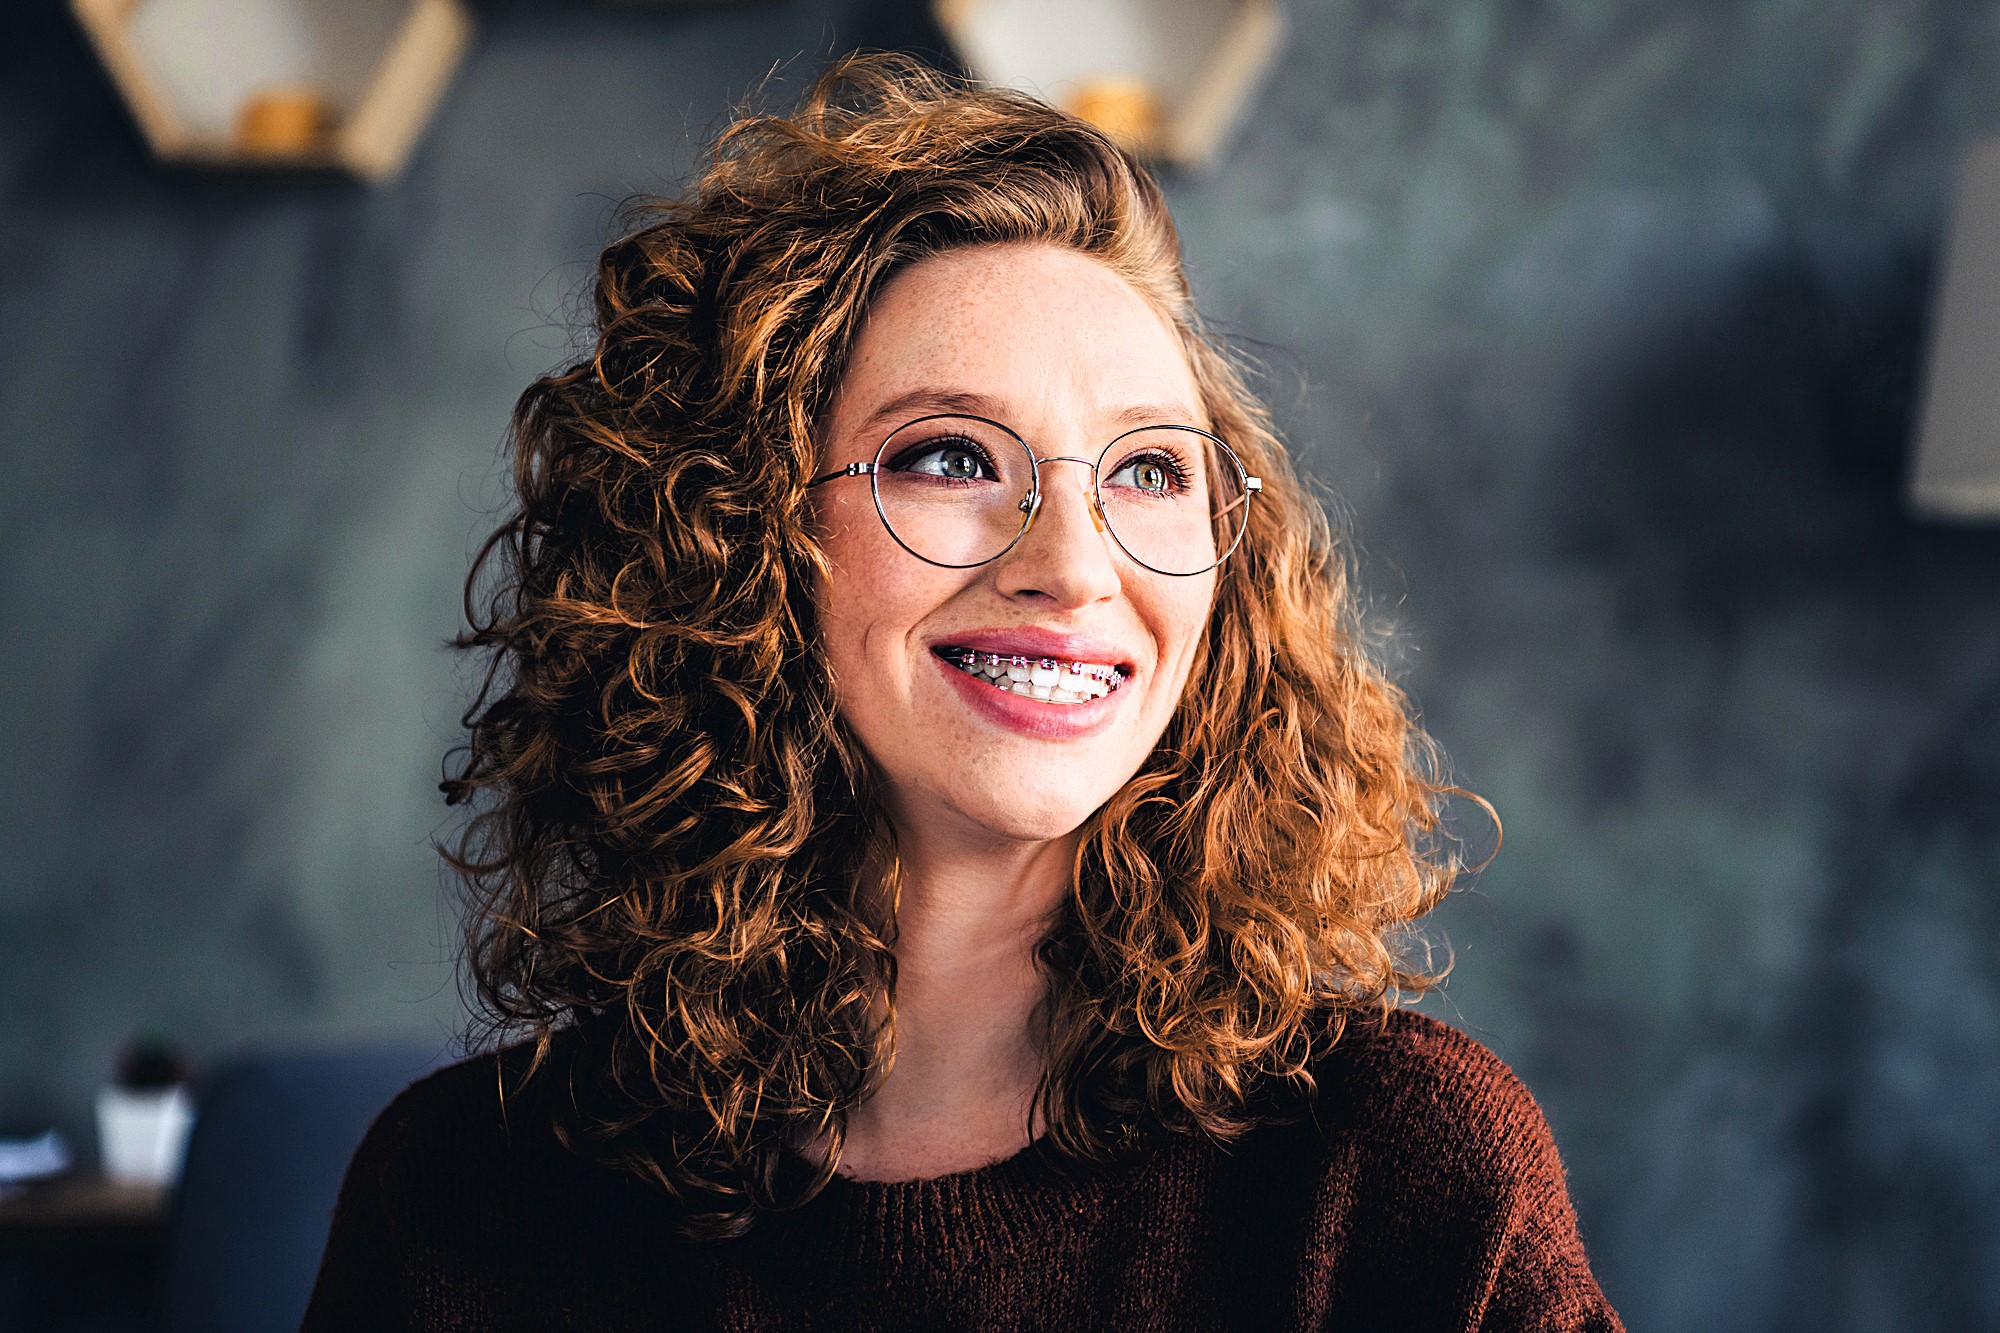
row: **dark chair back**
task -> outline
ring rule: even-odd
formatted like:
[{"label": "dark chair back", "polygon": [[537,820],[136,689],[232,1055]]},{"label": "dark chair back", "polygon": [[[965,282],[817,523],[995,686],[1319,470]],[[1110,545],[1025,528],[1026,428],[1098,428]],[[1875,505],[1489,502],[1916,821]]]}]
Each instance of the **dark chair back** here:
[{"label": "dark chair back", "polygon": [[161,1328],[169,1333],[295,1333],[307,1307],[345,1167],[368,1126],[400,1089],[451,1058],[447,1041],[428,1044],[255,1054],[228,1061],[203,1080],[182,1181],[177,1192],[162,1278]]}]

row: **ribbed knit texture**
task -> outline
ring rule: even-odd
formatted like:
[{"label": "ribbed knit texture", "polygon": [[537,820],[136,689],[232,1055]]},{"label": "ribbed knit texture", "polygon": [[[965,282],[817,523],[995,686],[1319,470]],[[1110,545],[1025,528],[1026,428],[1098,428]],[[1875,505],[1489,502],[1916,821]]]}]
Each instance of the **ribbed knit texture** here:
[{"label": "ribbed knit texture", "polygon": [[1033,1152],[943,1179],[882,1184],[837,1180],[801,1210],[763,1218],[747,1238],[706,1244],[676,1239],[658,1197],[636,1182],[563,1152],[529,1098],[498,1105],[496,1055],[464,1062],[413,1085],[380,1116],[349,1166],[305,1333],[682,1329],[1119,1330],[1616,1330],[1621,1327],[1590,1273],[1547,1124],[1525,1088],[1490,1051],[1440,1023],[1402,1011],[1382,1029],[1355,1028],[1313,1067],[1321,1089],[1310,1121],[1259,1128],[1227,1148],[1194,1136],[1174,1136],[1133,1165],[1072,1181],[1043,1167]]}]

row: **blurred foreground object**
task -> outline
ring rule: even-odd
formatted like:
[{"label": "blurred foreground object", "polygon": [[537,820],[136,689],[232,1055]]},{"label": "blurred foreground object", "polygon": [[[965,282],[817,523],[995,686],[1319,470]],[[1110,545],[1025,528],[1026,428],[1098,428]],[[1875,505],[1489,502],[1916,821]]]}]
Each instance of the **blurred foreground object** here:
[{"label": "blurred foreground object", "polygon": [[2000,139],[1977,145],[1964,165],[1937,292],[1910,492],[1912,507],[1928,516],[1965,520],[2000,520]]},{"label": "blurred foreground object", "polygon": [[142,1038],[129,1045],[121,1055],[115,1083],[99,1090],[96,1105],[102,1167],[107,1178],[116,1184],[172,1186],[178,1178],[194,1116],[194,1103],[187,1085],[187,1063],[160,1038]]},{"label": "blurred foreground object", "polygon": [[297,1329],[306,1309],[346,1164],[372,1120],[403,1087],[437,1067],[444,1052],[436,1043],[328,1051],[255,1054],[228,1061],[202,1080],[202,1109],[187,1156],[187,1167],[174,1207],[162,1281],[161,1333],[241,1333]]},{"label": "blurred foreground object", "polygon": [[169,161],[212,166],[339,170],[369,181],[387,180],[401,170],[455,71],[472,29],[461,0],[71,0],[71,5],[155,154]]},{"label": "blurred foreground object", "polygon": [[937,20],[970,70],[978,79],[1035,93],[1096,124],[1129,150],[1194,169],[1210,164],[1245,114],[1282,41],[1285,20],[1276,0],[934,0]]}]

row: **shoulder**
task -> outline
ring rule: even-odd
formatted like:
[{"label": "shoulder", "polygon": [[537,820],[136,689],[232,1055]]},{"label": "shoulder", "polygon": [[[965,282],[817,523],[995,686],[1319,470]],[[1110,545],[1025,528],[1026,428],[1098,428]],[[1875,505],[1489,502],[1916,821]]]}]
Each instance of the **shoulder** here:
[{"label": "shoulder", "polygon": [[602,1270],[603,1256],[647,1244],[656,1253],[664,1236],[656,1201],[634,1182],[562,1147],[552,1113],[568,1082],[566,1064],[552,1060],[529,1077],[530,1048],[516,1047],[463,1060],[410,1085],[378,1115],[349,1164],[334,1214],[306,1329],[605,1327],[547,1317],[541,1301],[571,1302],[577,1292],[564,1276]]},{"label": "shoulder", "polygon": [[422,1147],[441,1146],[450,1142],[486,1138],[504,1127],[504,1091],[511,1065],[525,1065],[514,1049],[476,1055],[438,1070],[417,1081],[398,1094],[378,1116],[365,1141],[382,1148],[407,1143]]},{"label": "shoulder", "polygon": [[1403,1008],[1380,1018],[1353,1018],[1311,1065],[1323,1094],[1359,1099],[1374,1116],[1396,1119],[1441,1114],[1455,1121],[1502,1124],[1525,1118],[1541,1120],[1530,1092],[1505,1062],[1479,1041],[1440,1021]]},{"label": "shoulder", "polygon": [[518,1046],[482,1054],[443,1069],[409,1086],[379,1114],[352,1158],[342,1190],[341,1208],[356,1219],[375,1218],[398,1243],[433,1250],[448,1237],[498,1251],[519,1228],[520,1217],[561,1215],[576,1211],[611,1215],[631,1208],[632,1180],[570,1150],[558,1135],[556,1108],[567,1084],[569,1043],[559,1038],[555,1053],[531,1074],[532,1047]]},{"label": "shoulder", "polygon": [[[1382,1312],[1360,1326],[1388,1326],[1390,1311],[1412,1312],[1428,1301],[1438,1305],[1439,1324],[1509,1330],[1616,1331],[1620,1326],[1590,1271],[1556,1147],[1543,1114],[1520,1079],[1486,1046],[1438,1021],[1399,1010],[1380,1023],[1353,1024],[1313,1066],[1320,1092],[1313,1111],[1322,1163],[1320,1197],[1328,1230],[1348,1239],[1342,1286],[1364,1306]],[[1421,1272],[1424,1278],[1413,1289],[1396,1276]]]},{"label": "shoulder", "polygon": [[555,1144],[539,1079],[527,1079],[530,1048],[518,1046],[474,1056],[432,1073],[407,1087],[379,1113],[357,1149],[348,1170],[350,1186],[376,1189],[403,1199],[452,1182],[488,1178],[498,1168],[521,1165]]},{"label": "shoulder", "polygon": [[1528,1178],[1561,1178],[1561,1168],[1545,1117],[1526,1086],[1500,1058],[1477,1040],[1431,1017],[1398,1009],[1381,1020],[1351,1019],[1337,1041],[1312,1063],[1317,1089],[1315,1117],[1324,1129],[1368,1145],[1370,1155],[1404,1176],[1475,1193],[1506,1192]]}]

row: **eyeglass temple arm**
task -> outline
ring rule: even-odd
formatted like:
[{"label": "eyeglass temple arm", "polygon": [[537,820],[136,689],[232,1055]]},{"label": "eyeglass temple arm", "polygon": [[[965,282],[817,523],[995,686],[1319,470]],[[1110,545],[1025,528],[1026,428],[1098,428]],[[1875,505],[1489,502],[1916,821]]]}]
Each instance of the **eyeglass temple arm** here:
[{"label": "eyeglass temple arm", "polygon": [[1262,492],[1263,486],[1261,478],[1251,476],[1244,479],[1244,494],[1224,507],[1215,517],[1220,518],[1231,513],[1239,507],[1247,506],[1251,494]]},{"label": "eyeglass temple arm", "polygon": [[808,483],[808,489],[818,486],[826,482],[844,477],[862,475],[872,475],[878,470],[874,462],[855,462],[817,477]]}]

